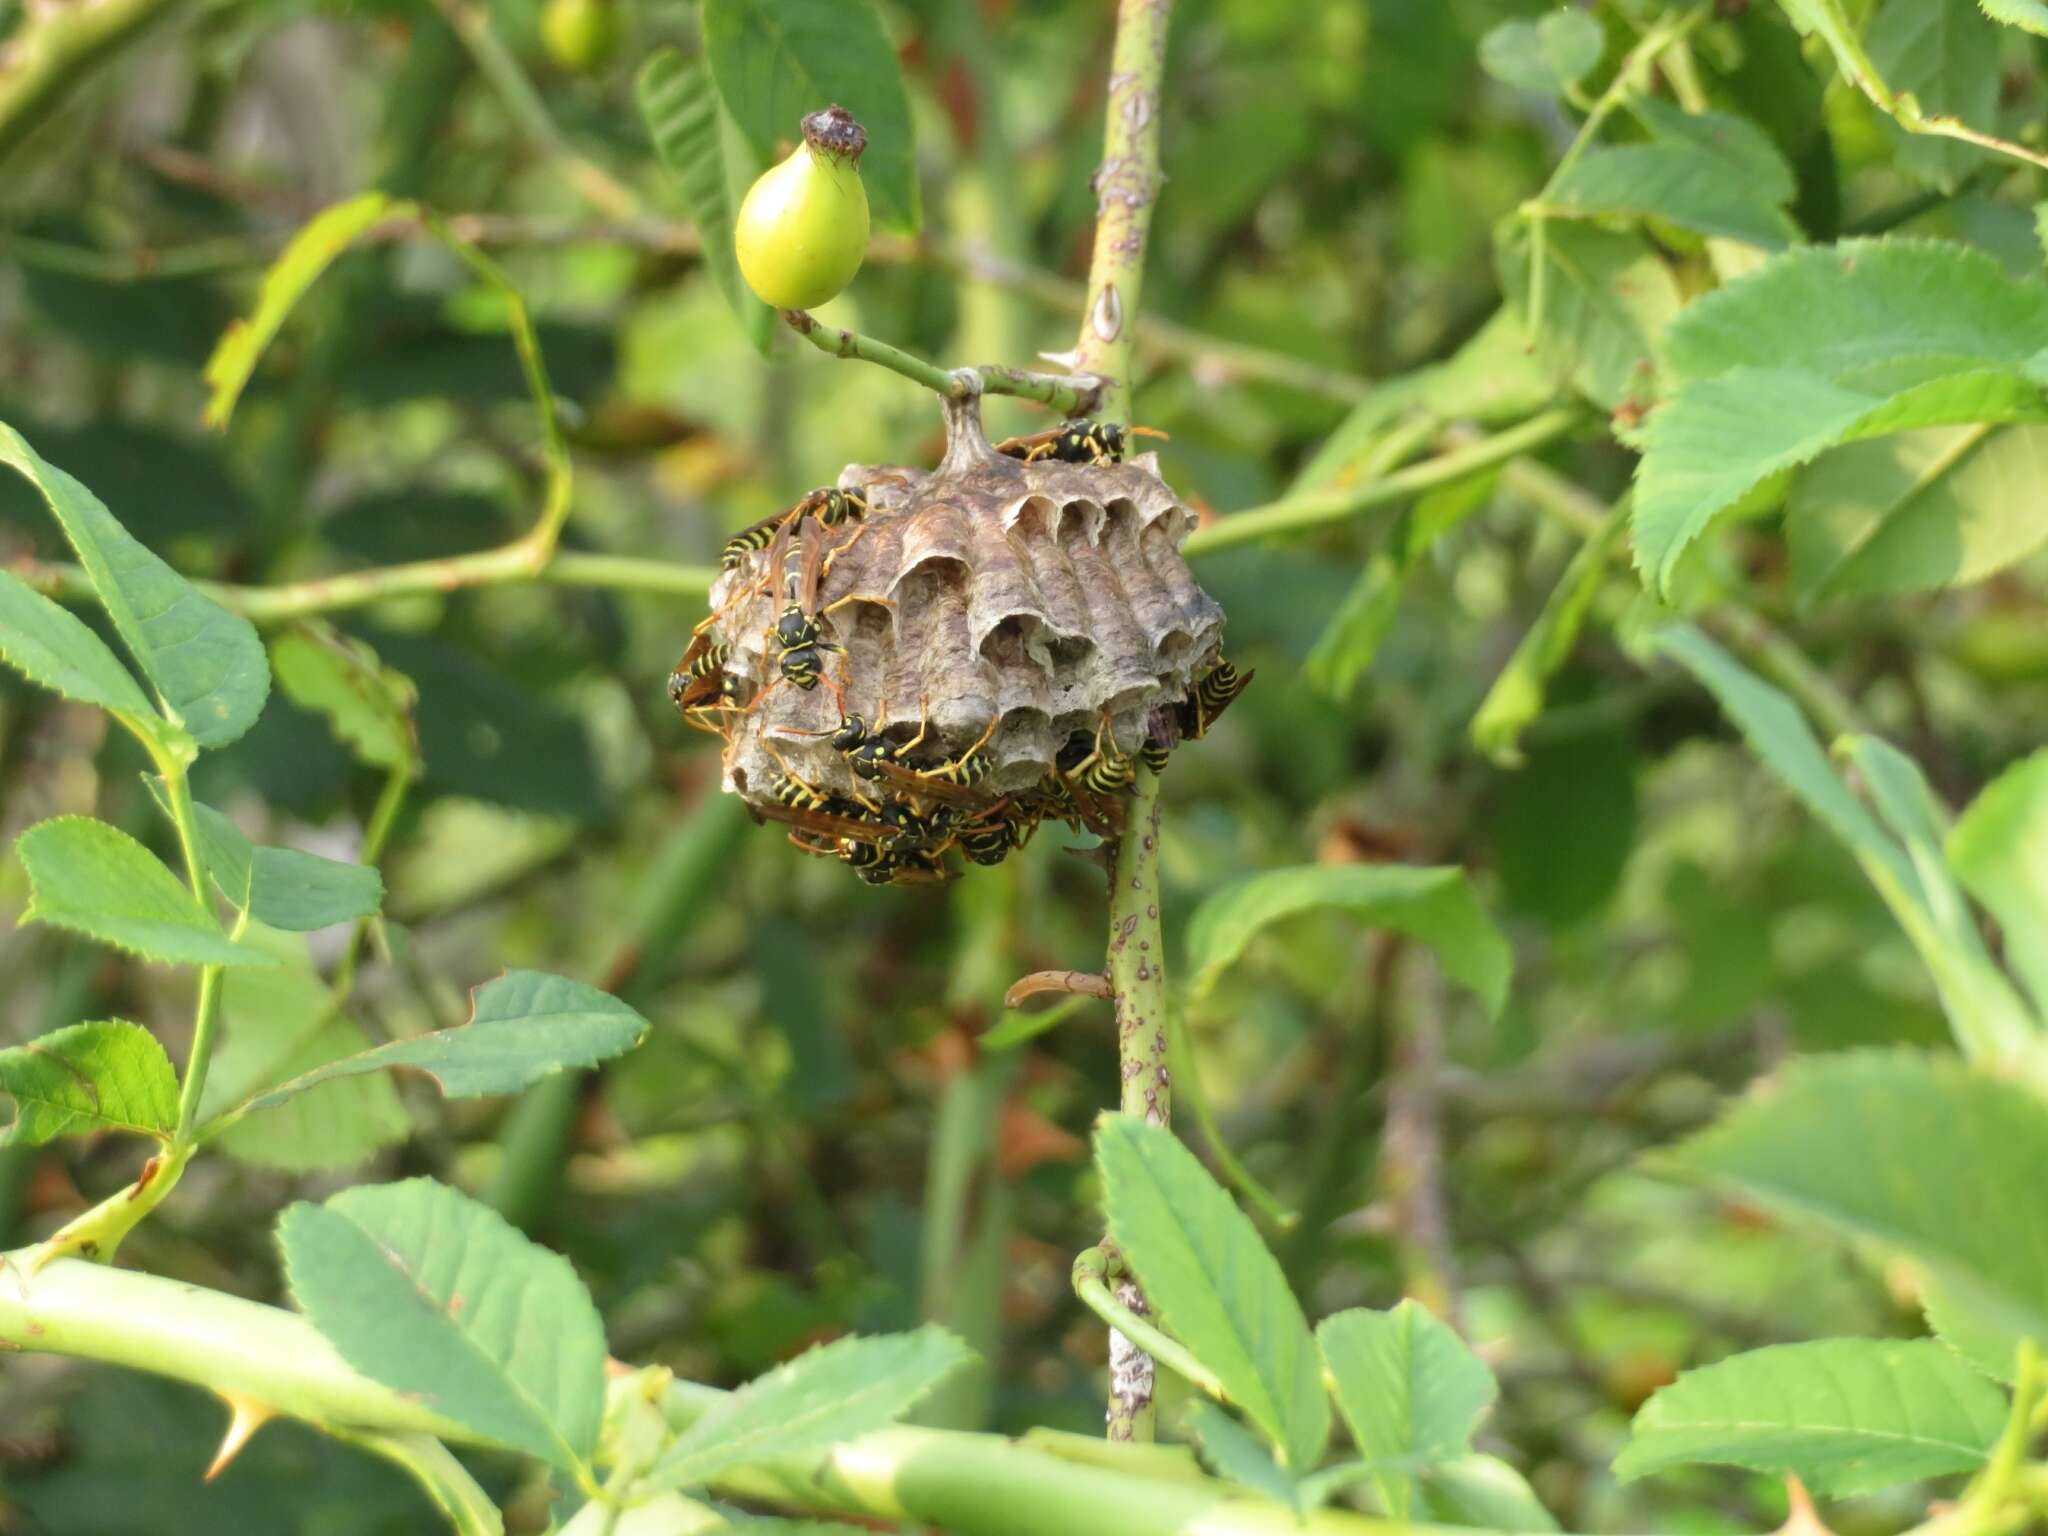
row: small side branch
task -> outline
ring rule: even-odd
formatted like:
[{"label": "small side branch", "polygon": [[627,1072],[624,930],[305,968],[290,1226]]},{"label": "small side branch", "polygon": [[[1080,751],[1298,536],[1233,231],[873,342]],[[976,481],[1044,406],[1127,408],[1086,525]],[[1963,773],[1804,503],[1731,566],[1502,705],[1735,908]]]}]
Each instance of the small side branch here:
[{"label": "small side branch", "polygon": [[1114,994],[1108,976],[1099,973],[1064,970],[1032,972],[1014,984],[1005,995],[1004,1007],[1013,1010],[1022,1008],[1029,999],[1048,993],[1068,994],[1091,998],[1110,999]]},{"label": "small side branch", "polygon": [[1102,398],[1103,380],[1089,375],[1059,376],[991,364],[951,371],[872,337],[821,322],[804,310],[783,310],[785,324],[821,351],[837,358],[859,360],[888,369],[949,400],[962,400],[978,393],[1005,395],[1038,401],[1068,416],[1084,416],[1093,413]]}]

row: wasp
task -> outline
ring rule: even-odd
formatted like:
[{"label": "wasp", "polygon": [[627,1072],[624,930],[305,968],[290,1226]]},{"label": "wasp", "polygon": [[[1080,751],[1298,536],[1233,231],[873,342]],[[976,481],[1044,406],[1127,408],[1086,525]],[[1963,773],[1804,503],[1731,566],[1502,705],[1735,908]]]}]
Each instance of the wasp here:
[{"label": "wasp", "polygon": [[1176,708],[1182,736],[1187,739],[1199,739],[1252,679],[1255,672],[1240,673],[1229,661],[1220,659],[1201,677],[1189,694]]},{"label": "wasp", "polygon": [[823,653],[841,653],[842,648],[822,638],[816,599],[825,557],[824,540],[806,536],[803,543],[799,570],[786,603],[769,631],[776,650],[776,664],[782,680],[808,692],[820,681]]},{"label": "wasp", "polygon": [[1170,745],[1155,735],[1148,734],[1137,753],[1140,763],[1155,774],[1163,773],[1168,763],[1171,749]]},{"label": "wasp", "polygon": [[[1091,750],[1063,771],[1094,796],[1112,797],[1130,789],[1135,779],[1134,759],[1117,749],[1112,733],[1104,740],[1110,721],[1106,714],[1094,734]],[[1067,757],[1077,740],[1087,741],[1085,733],[1077,732],[1061,755]]]},{"label": "wasp", "polygon": [[869,504],[859,491],[844,491],[831,487],[822,487],[809,493],[791,507],[763,519],[732,536],[722,548],[720,562],[725,570],[735,569],[753,552],[769,547],[778,531],[786,527],[793,528],[808,515],[826,527],[835,528],[849,521],[861,521],[869,511]]},{"label": "wasp", "polygon": [[1044,432],[1011,438],[995,445],[996,452],[1028,462],[1051,461],[1090,465],[1122,462],[1131,436],[1147,436],[1165,439],[1166,434],[1150,429],[1076,418]]}]

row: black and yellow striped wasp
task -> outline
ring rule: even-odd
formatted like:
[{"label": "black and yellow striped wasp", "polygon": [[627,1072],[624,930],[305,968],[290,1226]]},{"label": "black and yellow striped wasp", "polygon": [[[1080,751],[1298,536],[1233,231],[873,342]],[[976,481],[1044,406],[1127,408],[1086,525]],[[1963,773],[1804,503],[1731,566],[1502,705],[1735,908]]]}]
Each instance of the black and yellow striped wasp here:
[{"label": "black and yellow striped wasp", "polygon": [[731,537],[722,548],[720,562],[724,570],[736,569],[753,551],[769,548],[779,530],[788,527],[794,530],[808,515],[827,528],[836,528],[850,521],[862,521],[870,510],[867,500],[860,491],[843,491],[834,487],[821,487],[809,493],[791,507],[761,520]]},{"label": "black and yellow striped wasp", "polygon": [[1167,435],[1153,429],[1075,418],[1044,432],[1011,438],[994,445],[998,453],[1028,462],[1050,461],[1090,465],[1122,462],[1131,436],[1147,436],[1164,439]]}]

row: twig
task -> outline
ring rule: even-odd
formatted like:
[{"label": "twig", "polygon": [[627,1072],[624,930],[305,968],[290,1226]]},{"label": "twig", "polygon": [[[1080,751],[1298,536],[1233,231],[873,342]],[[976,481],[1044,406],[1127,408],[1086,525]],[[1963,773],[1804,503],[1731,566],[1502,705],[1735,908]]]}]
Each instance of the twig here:
[{"label": "twig", "polygon": [[960,400],[978,393],[1007,395],[1039,401],[1071,417],[1092,413],[1102,395],[1102,381],[1084,376],[1065,377],[994,365],[948,370],[874,338],[821,322],[804,310],[783,310],[783,321],[822,352],[843,359],[855,359],[887,368],[947,399]]},{"label": "twig", "polygon": [[1107,379],[1103,408],[1114,419],[1128,419],[1135,334],[1150,222],[1162,179],[1158,141],[1170,0],[1119,0],[1106,97],[1103,158],[1094,178],[1097,218],[1084,310],[1075,355],[1076,369]]},{"label": "twig", "polygon": [[1191,558],[1242,544],[1302,532],[1348,519],[1363,512],[1455,482],[1532,451],[1567,434],[1589,418],[1576,407],[1559,407],[1543,412],[1497,434],[1396,471],[1378,479],[1304,493],[1220,519],[1191,533],[1182,548]]},{"label": "twig", "polygon": [[[1106,92],[1103,158],[1094,178],[1097,220],[1084,309],[1072,365],[1102,382],[1100,408],[1112,420],[1129,420],[1135,336],[1149,226],[1161,179],[1159,135],[1170,0],[1119,0]],[[1163,935],[1160,917],[1158,775],[1141,766],[1127,806],[1126,828],[1115,852],[1109,908],[1108,973],[1112,982],[1118,1035],[1121,1109],[1163,1127],[1170,1119],[1170,1096]],[[1148,1442],[1154,1437],[1154,1360],[1120,1330],[1111,1328],[1107,1437]],[[1125,1280],[1118,1285],[1117,1300],[1135,1314],[1145,1313],[1145,1300],[1135,1283]]]},{"label": "twig", "polygon": [[[1109,907],[1108,974],[1113,991],[1120,1071],[1119,1108],[1162,1127],[1170,1121],[1171,1087],[1159,863],[1159,777],[1142,766],[1127,805],[1126,829],[1117,846]],[[1108,1437],[1116,1441],[1153,1439],[1155,1373],[1151,1357],[1127,1335],[1113,1327],[1110,1338],[1111,1384],[1107,1422]],[[1147,1309],[1142,1293],[1132,1280],[1119,1281],[1115,1298],[1124,1307],[1141,1316]]]}]

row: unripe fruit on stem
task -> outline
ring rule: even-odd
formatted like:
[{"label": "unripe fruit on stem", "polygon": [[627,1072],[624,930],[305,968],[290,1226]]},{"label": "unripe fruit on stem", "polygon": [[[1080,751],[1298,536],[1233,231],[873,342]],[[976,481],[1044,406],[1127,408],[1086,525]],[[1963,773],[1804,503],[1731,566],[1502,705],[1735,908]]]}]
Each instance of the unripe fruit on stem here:
[{"label": "unripe fruit on stem", "polygon": [[587,74],[609,61],[619,48],[622,30],[619,0],[548,0],[539,22],[543,41],[555,63],[568,72]]},{"label": "unripe fruit on stem", "polygon": [[747,283],[762,300],[779,309],[805,309],[825,302],[843,291],[861,266],[869,233],[868,199],[857,167],[867,136],[845,109],[834,106],[803,119],[804,141],[789,157],[756,180],[741,204],[735,227],[736,258]]}]

